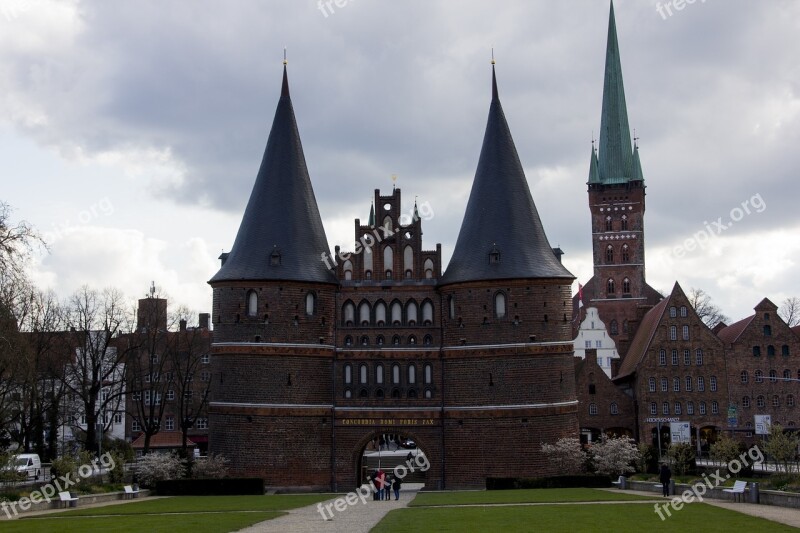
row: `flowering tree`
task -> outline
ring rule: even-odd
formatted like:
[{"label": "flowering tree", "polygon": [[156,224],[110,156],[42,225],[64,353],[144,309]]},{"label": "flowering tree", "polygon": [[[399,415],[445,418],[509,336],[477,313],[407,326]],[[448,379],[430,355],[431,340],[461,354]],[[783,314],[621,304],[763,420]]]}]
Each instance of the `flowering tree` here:
[{"label": "flowering tree", "polygon": [[635,472],[634,464],[641,459],[641,454],[634,440],[629,437],[604,437],[600,442],[593,445],[591,449],[591,460],[595,470],[598,474],[614,476]]},{"label": "flowering tree", "polygon": [[185,475],[185,467],[183,462],[180,458],[173,454],[151,453],[140,458],[137,463],[136,470],[139,483],[143,486],[152,487],[159,481],[165,480],[180,479]]},{"label": "flowering tree", "polygon": [[587,457],[578,438],[560,438],[554,445],[541,443],[541,450],[560,473],[567,474],[579,474],[584,472]]}]

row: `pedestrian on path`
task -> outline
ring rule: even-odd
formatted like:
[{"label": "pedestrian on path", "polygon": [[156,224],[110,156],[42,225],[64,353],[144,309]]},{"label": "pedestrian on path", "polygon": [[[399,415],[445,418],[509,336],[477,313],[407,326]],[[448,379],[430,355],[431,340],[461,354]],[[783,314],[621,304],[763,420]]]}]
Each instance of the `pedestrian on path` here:
[{"label": "pedestrian on path", "polygon": [[669,487],[671,476],[671,471],[666,463],[662,463],[660,471],[659,479],[662,484],[662,490],[664,498],[669,496]]},{"label": "pedestrian on path", "polygon": [[396,501],[399,500],[399,494],[401,486],[401,480],[399,476],[395,476],[393,482],[392,487],[394,491]]}]

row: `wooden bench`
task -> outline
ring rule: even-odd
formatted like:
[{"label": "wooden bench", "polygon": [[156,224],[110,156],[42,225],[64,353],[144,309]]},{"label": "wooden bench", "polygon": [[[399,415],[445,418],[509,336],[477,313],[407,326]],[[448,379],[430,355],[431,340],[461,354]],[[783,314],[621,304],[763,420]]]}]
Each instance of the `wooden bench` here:
[{"label": "wooden bench", "polygon": [[132,485],[128,485],[124,486],[124,491],[125,497],[126,499],[130,499],[137,498],[139,493],[140,492],[138,488],[134,489]]},{"label": "wooden bench", "polygon": [[734,494],[734,501],[738,501],[738,495],[743,495],[745,491],[747,485],[747,481],[736,481],[732,488],[727,489],[723,489],[723,492],[730,493]]},{"label": "wooden bench", "polygon": [[71,492],[65,491],[61,491],[63,492],[59,492],[59,497],[60,503],[63,502],[65,507],[68,505],[71,507],[76,507],[77,505],[78,497],[72,496]]}]

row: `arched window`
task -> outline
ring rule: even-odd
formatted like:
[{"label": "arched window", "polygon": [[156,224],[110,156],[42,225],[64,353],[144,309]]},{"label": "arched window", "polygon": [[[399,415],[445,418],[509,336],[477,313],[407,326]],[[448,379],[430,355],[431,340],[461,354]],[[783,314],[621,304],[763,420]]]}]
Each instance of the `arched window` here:
[{"label": "arched window", "polygon": [[712,392],[716,392],[717,390],[717,380],[716,376],[711,376],[709,381],[710,385],[710,391]]},{"label": "arched window", "polygon": [[622,249],[622,261],[627,264],[630,260],[630,250],[628,245],[627,244],[623,244]]},{"label": "arched window", "polygon": [[756,406],[760,408],[766,407],[765,406],[765,397],[761,395],[758,395],[756,399]]},{"label": "arched window", "polygon": [[345,336],[344,340],[345,346],[349,347],[353,345],[353,340],[352,336],[347,335],[349,336]]},{"label": "arched window", "polygon": [[670,411],[669,402],[663,402],[662,405],[662,414],[667,415],[671,414],[670,413]]},{"label": "arched window", "polygon": [[786,380],[791,380],[791,374],[790,370],[786,369],[783,372],[783,379]]},{"label": "arched window", "polygon": [[384,336],[382,335],[378,335],[376,338],[376,345],[381,346],[383,346],[385,342]]},{"label": "arched window", "polygon": [[608,231],[612,231],[613,226],[612,225],[612,220],[610,216],[607,216],[605,220],[605,229],[608,233]]},{"label": "arched window", "polygon": [[614,253],[613,246],[609,244],[606,249],[606,263],[611,265],[614,261]]},{"label": "arched window", "polygon": [[629,327],[627,319],[623,320],[623,334],[628,334],[629,332]]},{"label": "arched window", "polygon": [[761,370],[756,370],[754,374],[756,384],[757,383],[762,383],[763,381],[763,374]]},{"label": "arched window", "polygon": [[753,346],[752,352],[753,350],[753,356],[758,357],[762,354],[761,353],[760,346]]},{"label": "arched window", "polygon": [[434,262],[429,258],[425,260],[424,265],[425,278],[428,279],[433,279]]},{"label": "arched window", "polygon": [[589,415],[597,415],[598,411],[597,406],[595,403],[591,403],[589,406]]},{"label": "arched window", "polygon": [[248,316],[256,316],[258,311],[258,297],[256,291],[250,290],[247,294],[247,312]]},{"label": "arched window", "polygon": [[616,319],[615,319],[611,321],[610,326],[610,334],[613,335],[617,335],[618,333],[618,323]]},{"label": "arched window", "polygon": [[777,381],[777,374],[775,370],[770,370],[769,373],[770,382],[772,383],[776,383]]},{"label": "arched window", "polygon": [[399,301],[395,300],[391,306],[391,320],[393,325],[402,325],[402,306]]},{"label": "arched window", "polygon": [[375,305],[375,319],[377,325],[382,326],[386,324],[386,304],[382,301],[378,301]]},{"label": "arched window", "polygon": [[399,384],[400,382],[400,367],[397,363],[392,366],[392,383],[395,384]]},{"label": "arched window", "polygon": [[670,318],[676,318],[677,316],[677,309],[675,306],[671,306],[669,309],[669,314]]},{"label": "arched window", "polygon": [[742,399],[742,407],[745,408],[750,408],[751,403],[750,401],[750,397],[748,396],[744,396]]},{"label": "arched window", "polygon": [[790,354],[790,350],[788,345],[782,345],[782,356],[789,356]]},{"label": "arched window", "polygon": [[623,294],[630,294],[631,292],[631,286],[630,279],[626,277],[626,278],[623,279]]},{"label": "arched window", "polygon": [[676,392],[680,392],[680,378],[676,377],[674,377],[673,380],[673,391]]},{"label": "arched window", "polygon": [[344,383],[350,385],[348,384],[352,384],[352,365],[348,363],[344,365]]},{"label": "arched window", "polygon": [[610,294],[615,294],[615,284],[613,279],[608,279],[607,282],[607,293]]},{"label": "arched window", "polygon": [[774,356],[776,355],[776,351],[774,345],[768,345],[767,350],[767,355],[770,356]]},{"label": "arched window", "polygon": [[433,337],[430,335],[425,335],[423,342],[424,346],[428,346],[432,345],[433,341]]},{"label": "arched window", "polygon": [[424,383],[427,384],[431,384],[432,382],[432,365],[430,364],[425,364],[424,367]]},{"label": "arched window", "polygon": [[373,253],[371,247],[364,247],[363,254],[363,267],[366,279],[369,272],[371,278],[371,272],[373,269]]},{"label": "arched window", "polygon": [[368,368],[366,364],[361,364],[359,368],[359,376],[360,384],[367,384],[368,382]]},{"label": "arched window", "polygon": [[416,303],[414,300],[410,300],[406,305],[406,322],[409,326],[414,325],[418,322],[418,308]]},{"label": "arched window", "polygon": [[377,363],[375,369],[375,383],[378,385],[382,385],[384,382],[384,368],[383,364],[379,363]]},{"label": "arched window", "polygon": [[703,349],[700,348],[696,349],[696,365],[701,367],[704,363],[704,354]]},{"label": "arched window", "polygon": [[[404,247],[403,254],[404,271],[407,273],[411,272],[413,277],[413,250],[412,246],[408,245]],[[412,277],[407,275],[406,277]]]},{"label": "arched window", "polygon": [[612,402],[610,406],[610,414],[613,415],[618,415],[619,413],[619,411],[618,406],[616,402]]},{"label": "arched window", "polygon": [[384,269],[386,273],[386,279],[391,279],[393,270],[393,251],[390,245],[384,248]]},{"label": "arched window", "polygon": [[771,326],[769,325],[764,325],[763,328],[763,332],[764,336],[771,336]]},{"label": "arched window", "polygon": [[310,316],[314,315],[315,311],[316,303],[316,295],[312,292],[308,292],[306,296],[305,301],[306,314]]},{"label": "arched window", "polygon": [[369,326],[371,319],[371,311],[369,303],[367,301],[363,301],[359,306],[359,323],[363,326]]},{"label": "arched window", "polygon": [[453,320],[454,318],[455,320],[455,298],[453,295],[449,295],[451,296],[448,296],[448,307],[449,319]]},{"label": "arched window", "polygon": [[399,389],[396,388],[392,390],[392,398],[394,399],[398,399],[401,397]]},{"label": "arched window", "polygon": [[668,392],[668,380],[666,377],[662,377],[660,381],[661,381],[661,391],[664,392]]},{"label": "arched window", "polygon": [[684,318],[688,316],[688,311],[686,306],[681,306],[680,309],[680,315],[683,319]]},{"label": "arched window", "polygon": [[411,345],[416,345],[417,341],[416,337],[414,335],[410,335],[408,338],[408,344]]},{"label": "arched window", "polygon": [[427,399],[431,399],[433,396],[433,392],[430,388],[426,388],[424,392],[424,397]]},{"label": "arched window", "polygon": [[792,394],[788,394],[786,399],[786,403],[788,407],[794,407],[795,405],[795,400],[793,395]]},{"label": "arched window", "polygon": [[361,347],[362,346],[368,346],[369,344],[369,337],[367,336],[362,336],[360,340]]},{"label": "arched window", "polygon": [[379,399],[383,399],[385,395],[383,389],[380,389],[380,388],[375,391],[375,397]]},{"label": "arched window", "polygon": [[670,327],[670,340],[673,341],[677,340],[677,326],[673,325],[671,326]]},{"label": "arched window", "polygon": [[347,301],[343,307],[343,322],[345,326],[353,326],[355,323],[355,306],[351,301]]},{"label": "arched window", "polygon": [[703,376],[698,376],[697,379],[697,390],[701,392],[705,391],[705,381]]},{"label": "arched window", "polygon": [[495,314],[496,318],[504,318],[506,315],[506,295],[502,292],[497,292],[495,295],[494,302]]},{"label": "arched window", "polygon": [[692,388],[693,380],[691,376],[686,376],[685,379],[685,389],[687,392],[691,392]]},{"label": "arched window", "polygon": [[426,300],[422,306],[422,319],[423,325],[433,325],[433,305],[430,300]]},{"label": "arched window", "polygon": [[740,375],[741,375],[741,383],[745,384],[748,383],[749,375],[748,377],[748,372],[745,370],[743,370]]},{"label": "arched window", "polygon": [[649,392],[656,392],[656,379],[653,377],[648,378]]},{"label": "arched window", "polygon": [[626,215],[623,215],[621,218],[621,230],[623,231],[627,231],[628,229],[628,219]]},{"label": "arched window", "polygon": [[346,260],[343,265],[344,277],[345,280],[352,280],[353,269],[353,265],[351,261],[350,260]]},{"label": "arched window", "polygon": [[706,415],[707,409],[706,404],[707,403],[703,401],[699,403],[699,414],[702,415]]},{"label": "arched window", "polygon": [[410,389],[407,394],[408,398],[411,399],[416,399],[417,397],[417,393],[415,389]]},{"label": "arched window", "polygon": [[387,235],[391,233],[393,225],[392,226],[392,221],[391,217],[387,215],[384,219],[383,222],[383,227],[387,228],[385,233],[387,234]]},{"label": "arched window", "polygon": [[412,385],[416,384],[416,367],[413,363],[408,366],[408,385]]},{"label": "arched window", "polygon": [[367,270],[364,274],[365,280],[371,280],[372,278],[372,272],[371,270]]},{"label": "arched window", "polygon": [[682,336],[683,340],[689,340],[689,327],[688,325],[684,325],[683,327],[682,325]]}]

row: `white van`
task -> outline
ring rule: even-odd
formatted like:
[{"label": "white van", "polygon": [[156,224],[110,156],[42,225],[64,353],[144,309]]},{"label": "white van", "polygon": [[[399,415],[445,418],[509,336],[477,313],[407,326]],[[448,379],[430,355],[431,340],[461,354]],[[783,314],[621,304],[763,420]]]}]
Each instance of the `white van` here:
[{"label": "white van", "polygon": [[36,454],[21,454],[16,456],[15,456],[12,463],[18,473],[25,473],[26,477],[38,479],[42,473],[42,467],[40,457]]}]

